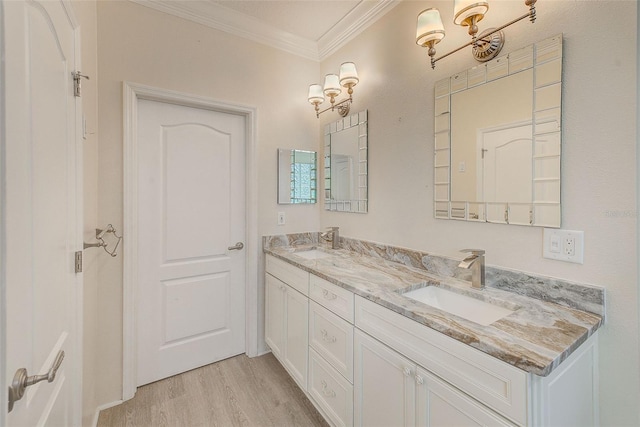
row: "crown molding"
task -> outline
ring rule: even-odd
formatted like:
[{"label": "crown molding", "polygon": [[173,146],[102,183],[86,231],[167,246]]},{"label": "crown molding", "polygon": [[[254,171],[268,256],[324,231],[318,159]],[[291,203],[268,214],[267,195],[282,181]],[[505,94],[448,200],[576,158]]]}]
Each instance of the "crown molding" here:
[{"label": "crown molding", "polygon": [[211,2],[186,2],[171,0],[128,0],[134,3],[166,13],[278,49],[308,59],[320,62],[343,46],[397,5],[402,0],[394,0],[362,1],[341,20],[316,42],[279,29],[254,18]]},{"label": "crown molding", "polygon": [[353,9],[340,21],[324,35],[319,39],[318,43],[319,61],[323,60],[338,50],[399,4],[403,0],[390,0],[366,1],[361,2]]},{"label": "crown molding", "polygon": [[309,59],[319,61],[317,43],[271,26],[257,19],[210,2],[184,2],[172,0],[128,0],[134,3],[166,13],[222,31],[285,51]]}]

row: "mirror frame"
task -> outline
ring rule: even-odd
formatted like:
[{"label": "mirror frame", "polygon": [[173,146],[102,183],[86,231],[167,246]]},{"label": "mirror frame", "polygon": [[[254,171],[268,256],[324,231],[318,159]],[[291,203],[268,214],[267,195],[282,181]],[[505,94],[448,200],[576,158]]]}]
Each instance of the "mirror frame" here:
[{"label": "mirror frame", "polygon": [[[461,72],[435,83],[434,93],[434,218],[558,228],[561,224],[561,154],[562,128],[561,124],[562,60],[562,33],[486,63]],[[514,74],[533,68],[532,149],[532,203],[488,202],[473,202],[465,200],[451,200],[451,175],[453,168],[451,164],[451,95]]]},{"label": "mirror frame", "polygon": [[[313,204],[317,203],[317,195],[318,191],[317,180],[317,173],[318,157],[317,152],[308,150],[288,149],[283,149],[279,148],[277,151],[278,156],[277,163],[277,203],[283,205]],[[305,198],[295,197],[295,181],[294,176],[295,172],[293,168],[296,163],[295,160],[289,163],[289,167],[285,169],[286,165],[281,164],[281,156],[287,152],[295,159],[295,153],[313,154],[313,165],[310,172],[310,188],[311,198]],[[282,201],[283,197],[282,191],[284,190],[283,183],[281,178],[284,173],[289,177],[289,185],[286,187],[289,191],[288,195],[290,201]],[[290,196],[294,193],[294,197]]]},{"label": "mirror frame", "polygon": [[[352,114],[340,120],[325,125],[324,132],[324,180],[325,202],[325,210],[345,212],[364,213],[368,213],[368,113],[366,109],[357,113]],[[338,200],[332,197],[331,186],[331,143],[332,135],[335,139],[335,134],[357,126],[358,134],[356,143],[358,146],[358,162],[357,175],[358,192],[357,199],[345,200]]]}]

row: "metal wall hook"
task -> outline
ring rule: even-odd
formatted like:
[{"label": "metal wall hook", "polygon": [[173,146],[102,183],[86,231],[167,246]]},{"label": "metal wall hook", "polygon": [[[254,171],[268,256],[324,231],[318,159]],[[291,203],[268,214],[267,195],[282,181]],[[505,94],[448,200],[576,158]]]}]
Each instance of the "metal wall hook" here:
[{"label": "metal wall hook", "polygon": [[[117,250],[122,239],[122,236],[118,236],[116,231],[112,224],[108,224],[104,229],[96,229],[96,239],[99,241],[95,243],[84,243],[83,246],[84,249],[95,247],[102,247],[106,253],[113,257],[117,256]],[[109,233],[112,233],[117,239],[115,245],[111,251],[107,250],[108,245],[106,241],[104,240],[104,236]]]}]

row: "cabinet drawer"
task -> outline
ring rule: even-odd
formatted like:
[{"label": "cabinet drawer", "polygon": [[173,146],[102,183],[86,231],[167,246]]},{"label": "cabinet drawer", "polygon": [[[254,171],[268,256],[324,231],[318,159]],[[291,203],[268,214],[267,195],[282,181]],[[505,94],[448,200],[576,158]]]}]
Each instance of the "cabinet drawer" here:
[{"label": "cabinet drawer", "polygon": [[349,291],[316,276],[310,274],[310,289],[309,296],[318,303],[351,323],[354,321],[354,294]]},{"label": "cabinet drawer", "polygon": [[347,381],[334,369],[316,352],[311,347],[309,353],[310,369],[309,376],[308,391],[311,396],[324,411],[331,421],[336,426],[351,426],[353,423],[353,386]]},{"label": "cabinet drawer", "polygon": [[286,262],[267,254],[266,259],[266,272],[272,275],[302,293],[303,295],[308,296],[309,280],[309,273]]},{"label": "cabinet drawer", "polygon": [[358,296],[355,302],[355,316],[356,326],[450,383],[456,387],[521,425],[527,425],[527,395],[529,375],[525,372],[429,328],[401,315]]},{"label": "cabinet drawer", "polygon": [[353,383],[353,326],[341,318],[312,301],[310,305],[309,328],[309,344],[327,361],[341,374],[350,382]]}]

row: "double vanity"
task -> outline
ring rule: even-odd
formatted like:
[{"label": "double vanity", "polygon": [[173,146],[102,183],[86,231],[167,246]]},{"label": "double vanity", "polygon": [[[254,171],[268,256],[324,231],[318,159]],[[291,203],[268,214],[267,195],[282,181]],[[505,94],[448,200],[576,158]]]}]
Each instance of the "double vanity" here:
[{"label": "double vanity", "polygon": [[488,268],[486,288],[472,289],[468,270],[457,268],[457,261],[409,250],[341,237],[339,250],[321,241],[319,232],[264,238],[266,302],[265,340],[274,354],[331,425],[385,426],[504,425],[541,426],[594,425],[598,424],[597,331],[604,319],[604,294],[600,288]]}]

